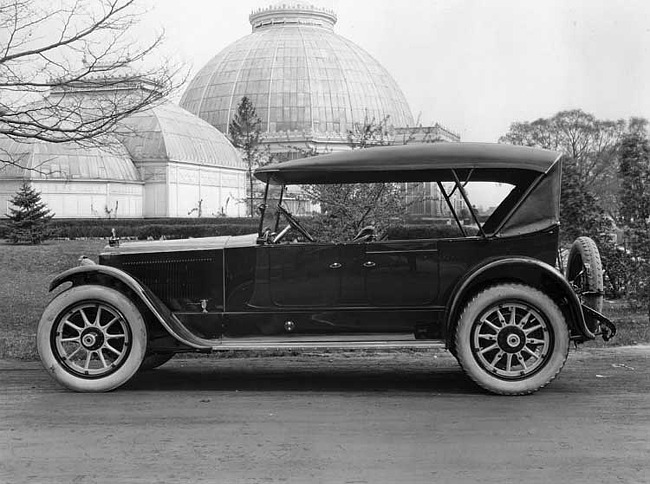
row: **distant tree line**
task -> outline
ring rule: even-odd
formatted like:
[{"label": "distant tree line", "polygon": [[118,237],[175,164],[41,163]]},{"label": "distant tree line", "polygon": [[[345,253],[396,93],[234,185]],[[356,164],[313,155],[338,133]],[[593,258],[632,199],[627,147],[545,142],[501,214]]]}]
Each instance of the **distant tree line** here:
[{"label": "distant tree line", "polygon": [[579,235],[588,235],[595,239],[600,249],[610,296],[625,296],[646,306],[650,314],[650,193],[650,147],[648,137],[648,121],[642,118],[602,120],[580,109],[559,112],[550,118],[541,118],[531,122],[514,122],[507,133],[500,138],[499,142],[555,150],[564,153],[561,206],[561,241],[566,246]]}]

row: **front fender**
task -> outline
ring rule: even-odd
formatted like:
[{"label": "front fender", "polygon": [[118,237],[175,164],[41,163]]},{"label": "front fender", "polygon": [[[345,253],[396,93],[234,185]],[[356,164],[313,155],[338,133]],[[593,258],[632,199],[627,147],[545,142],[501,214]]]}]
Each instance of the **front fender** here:
[{"label": "front fender", "polygon": [[[121,281],[131,289],[137,292],[143,292],[144,289],[140,283],[136,281],[133,277],[121,270],[108,266],[95,264],[91,265],[80,266],[69,269],[58,275],[51,281],[49,288],[50,292],[54,290],[61,285],[68,282],[72,283],[73,286],[96,283],[99,281],[104,282],[106,281],[101,279],[111,280],[112,279]],[[103,278],[97,276],[108,276]]]},{"label": "front fender", "polygon": [[465,304],[473,295],[487,287],[495,284],[513,282],[529,285],[541,290],[550,296],[562,310],[569,326],[572,336],[576,337],[581,340],[594,339],[595,335],[587,325],[578,296],[563,275],[554,267],[542,261],[526,257],[512,257],[490,261],[476,267],[456,285],[446,311],[447,345],[451,346],[456,323]]},{"label": "front fender", "polygon": [[195,349],[208,349],[208,345],[199,343],[191,336],[176,317],[158,297],[129,274],[113,267],[97,264],[92,265],[75,267],[60,274],[52,280],[49,290],[52,291],[63,284],[70,282],[73,286],[93,284],[115,287],[119,290],[125,288],[146,306],[154,317],[172,337],[181,343]]}]

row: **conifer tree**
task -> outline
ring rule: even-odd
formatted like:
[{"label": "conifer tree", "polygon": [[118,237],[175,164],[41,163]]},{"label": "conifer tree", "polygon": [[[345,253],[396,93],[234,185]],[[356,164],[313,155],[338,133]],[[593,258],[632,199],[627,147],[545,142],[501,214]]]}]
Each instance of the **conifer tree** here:
[{"label": "conifer tree", "polygon": [[53,216],[47,206],[41,199],[40,193],[35,190],[27,183],[23,183],[17,193],[10,201],[13,206],[7,215],[9,219],[8,224],[8,238],[14,244],[18,243],[39,244],[47,239],[47,225]]},{"label": "conifer tree", "polygon": [[238,105],[237,110],[229,126],[229,135],[233,145],[241,150],[243,159],[247,167],[247,176],[249,184],[249,209],[251,217],[255,215],[254,204],[254,184],[253,171],[260,165],[261,157],[260,147],[261,135],[261,120],[257,114],[254,106],[248,97],[243,97]]}]

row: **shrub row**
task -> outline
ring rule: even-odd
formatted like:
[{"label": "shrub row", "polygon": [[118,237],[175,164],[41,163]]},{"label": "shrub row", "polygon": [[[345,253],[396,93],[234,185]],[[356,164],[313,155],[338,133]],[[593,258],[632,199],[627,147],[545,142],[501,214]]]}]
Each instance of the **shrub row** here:
[{"label": "shrub row", "polygon": [[225,224],[240,225],[249,225],[255,223],[257,219],[244,217],[240,218],[214,217],[206,218],[202,217],[200,218],[154,218],[140,219],[136,218],[132,219],[123,218],[111,219],[102,218],[82,219],[72,219],[54,218],[51,222],[51,226],[61,226],[61,225],[74,227],[78,226],[87,227],[92,226],[112,228],[116,225],[131,227],[137,227],[146,224],[160,224],[169,226],[174,225],[221,225]]},{"label": "shrub row", "polygon": [[[173,219],[139,220],[119,219],[115,220],[95,219],[83,220],[79,219],[69,220],[54,219],[48,226],[49,238],[79,239],[84,238],[108,238],[111,234],[111,229],[115,229],[117,236],[123,238],[136,238],[142,240],[149,238],[158,239],[162,237],[170,239],[227,235],[240,235],[258,232],[258,223],[257,219],[246,218],[238,219],[224,218],[198,219]],[[460,231],[456,225],[438,225],[404,224],[391,227],[386,237],[391,240],[448,238],[461,236]],[[0,239],[5,238],[7,232],[5,223],[0,223]],[[305,220],[304,225],[309,228],[310,220]]]},{"label": "shrub row", "polygon": [[[124,220],[120,219],[114,220],[52,220],[47,229],[49,238],[66,238],[70,239],[91,238],[108,238],[111,234],[111,229],[115,229],[117,236],[141,239],[153,238],[157,239],[162,237],[171,238],[179,238],[200,237],[222,235],[237,235],[257,232],[257,222],[253,219],[234,219],[220,218],[218,219],[190,219]],[[0,238],[6,238],[7,228],[4,223],[0,225]]]},{"label": "shrub row", "polygon": [[[136,238],[141,240],[151,238],[158,239],[162,237],[171,239],[225,235],[238,235],[256,232],[258,227],[234,224],[210,225],[177,225],[155,224],[147,224],[136,227],[116,225],[110,228],[115,228],[117,237],[123,237]],[[83,227],[57,227],[52,229],[51,238],[67,238],[71,239],[84,238],[109,238],[111,230],[103,227]]]}]

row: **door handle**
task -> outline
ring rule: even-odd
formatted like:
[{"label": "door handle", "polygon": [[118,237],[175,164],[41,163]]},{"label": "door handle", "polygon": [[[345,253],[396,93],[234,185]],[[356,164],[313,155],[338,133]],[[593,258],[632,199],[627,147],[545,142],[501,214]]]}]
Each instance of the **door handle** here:
[{"label": "door handle", "polygon": [[329,268],[334,269],[338,269],[342,267],[342,264],[337,262],[336,262],[329,264]]},{"label": "door handle", "polygon": [[372,261],[367,261],[363,263],[363,266],[366,268],[372,268],[376,266],[376,263]]}]

